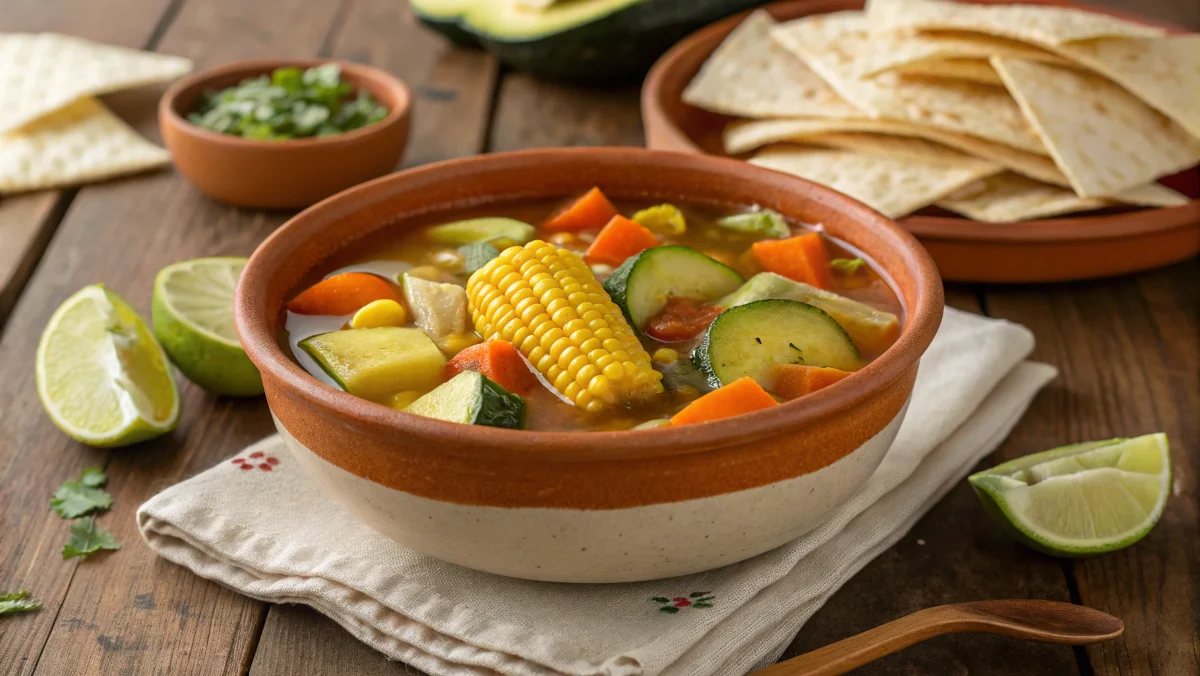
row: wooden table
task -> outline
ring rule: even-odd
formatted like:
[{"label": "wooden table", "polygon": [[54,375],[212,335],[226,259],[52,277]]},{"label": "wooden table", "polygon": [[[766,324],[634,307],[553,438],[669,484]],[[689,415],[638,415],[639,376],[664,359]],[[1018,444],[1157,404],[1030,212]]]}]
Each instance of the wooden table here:
[{"label": "wooden table", "polygon": [[[28,589],[45,603],[40,612],[0,619],[0,674],[390,674],[413,671],[366,648],[333,623],[305,607],[269,605],[243,597],[153,556],[137,535],[133,515],[138,505],[160,489],[207,468],[273,431],[263,400],[238,401],[210,396],[182,379],[183,417],[174,434],[114,453],[88,448],[63,436],[42,413],[35,394],[33,356],[41,330],[58,303],[85,284],[104,281],[148,314],[153,275],[177,259],[247,254],[288,215],[237,210],[209,201],[169,171],[77,189],[0,200],[0,590]],[[982,635],[939,638],[862,669],[868,674],[1200,674],[1200,263],[1195,259],[1162,270],[1108,281],[1037,287],[949,287],[948,299],[958,307],[1020,322],[1033,330],[1039,343],[1034,357],[1058,366],[1062,375],[1036,401],[1008,441],[985,464],[1076,441],[1165,430],[1173,442],[1174,495],[1159,526],[1131,549],[1092,560],[1061,561],[1036,554],[1008,540],[989,522],[965,483],[958,486],[899,543],[857,574],[804,628],[787,653],[803,652],[929,605],[986,598],[1027,597],[1079,602],[1113,613],[1127,622],[1122,639],[1084,650],[1020,643]],[[484,53],[457,50],[417,25],[399,0],[3,0],[0,31],[52,31],[191,57],[202,67],[247,57],[321,55],[373,63],[397,74],[413,85],[418,103],[407,166],[486,151],[542,146],[642,144],[636,87],[589,89],[540,83],[502,68]],[[60,559],[68,525],[46,508],[52,490],[87,466],[105,466],[116,506],[99,520],[125,544],[121,551],[82,562]],[[1110,0],[1108,2],[1200,28],[1200,4],[1193,0]],[[159,138],[152,114],[157,91],[110,97],[107,102],[150,138]]]}]

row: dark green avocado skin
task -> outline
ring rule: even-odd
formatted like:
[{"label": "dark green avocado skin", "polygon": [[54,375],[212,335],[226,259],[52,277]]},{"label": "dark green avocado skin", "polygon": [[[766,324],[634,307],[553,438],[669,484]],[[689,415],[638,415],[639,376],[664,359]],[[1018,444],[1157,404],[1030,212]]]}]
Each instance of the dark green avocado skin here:
[{"label": "dark green avocado skin", "polygon": [[503,64],[543,79],[583,81],[616,81],[632,79],[643,75],[660,55],[685,36],[709,23],[760,4],[755,0],[645,0],[645,1],[561,32],[519,42],[506,41],[500,36],[475,34],[470,27],[455,20],[438,20],[414,12],[423,23],[445,36],[458,46],[478,46],[494,54]]}]

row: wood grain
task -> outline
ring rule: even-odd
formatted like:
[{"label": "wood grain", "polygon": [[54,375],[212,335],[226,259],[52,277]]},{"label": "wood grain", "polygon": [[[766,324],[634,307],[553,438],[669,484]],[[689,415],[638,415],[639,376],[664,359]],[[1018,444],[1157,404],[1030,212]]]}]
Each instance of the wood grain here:
[{"label": "wood grain", "polygon": [[421,674],[418,670],[400,662],[389,661],[385,656],[357,640],[331,620],[306,606],[294,605],[272,605],[249,676],[295,675],[299,665],[304,665],[301,673],[310,676],[352,674],[356,676],[396,676],[402,674]]},{"label": "wood grain", "polygon": [[1158,526],[1140,543],[1120,552],[1067,564],[1078,591],[1078,601],[1118,616],[1127,623],[1124,638],[1086,651],[1096,674],[1200,674],[1200,512],[1196,497],[1200,492],[1200,464],[1195,453],[1200,447],[1200,321],[1200,262],[1195,259],[1163,270],[1116,280],[1042,288],[994,290],[985,294],[990,312],[1032,328],[1039,342],[1033,358],[1055,364],[1061,371],[1058,381],[1046,391],[999,453],[1005,459],[1069,443],[1164,431],[1172,443],[1173,495]]}]

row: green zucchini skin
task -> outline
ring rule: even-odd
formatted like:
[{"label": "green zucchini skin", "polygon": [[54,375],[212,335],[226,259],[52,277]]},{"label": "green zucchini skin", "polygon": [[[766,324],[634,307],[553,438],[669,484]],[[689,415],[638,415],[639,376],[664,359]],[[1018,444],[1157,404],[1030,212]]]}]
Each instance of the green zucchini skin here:
[{"label": "green zucchini skin", "polygon": [[[679,245],[668,245],[647,249],[628,259],[604,281],[603,286],[634,329],[639,332],[647,321],[661,310],[668,296],[686,297],[694,300],[709,301],[732,292],[744,284],[741,276],[732,268],[693,249]],[[639,298],[648,295],[661,298],[662,302],[648,312],[635,307]]]},{"label": "green zucchini skin", "polygon": [[823,310],[798,301],[771,299],[752,302],[729,309],[719,315],[705,332],[692,354],[693,365],[704,375],[711,387],[716,388],[745,376],[751,377],[765,387],[770,387],[769,370],[774,364],[801,364],[832,367],[853,372],[861,367],[861,357],[857,348],[843,328]]},{"label": "green zucchini skin", "polygon": [[518,395],[510,393],[497,383],[488,378],[484,377],[480,391],[481,403],[473,424],[485,426],[509,429],[521,429],[524,421],[525,407],[523,399]]},{"label": "green zucchini skin", "polygon": [[[620,80],[642,75],[661,54],[685,36],[712,22],[760,4],[754,0],[643,0],[637,3],[558,32],[541,35],[531,39],[512,40],[500,33],[473,26],[462,17],[433,16],[422,12],[417,5],[413,5],[414,15],[427,26],[445,36],[458,46],[479,46],[493,54],[507,66],[530,73],[539,78],[561,80]],[[479,2],[495,2],[500,0],[475,0]]]}]

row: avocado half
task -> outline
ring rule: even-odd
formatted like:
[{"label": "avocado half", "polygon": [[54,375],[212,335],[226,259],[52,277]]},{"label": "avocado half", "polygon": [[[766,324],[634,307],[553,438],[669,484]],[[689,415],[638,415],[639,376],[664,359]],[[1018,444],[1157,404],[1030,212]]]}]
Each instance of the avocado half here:
[{"label": "avocado half", "polygon": [[544,78],[587,80],[619,79],[643,74],[660,54],[690,32],[716,20],[756,5],[756,0],[559,0],[539,11],[518,0],[410,0],[414,14],[424,23],[462,46],[477,45],[496,55],[502,63]]}]

